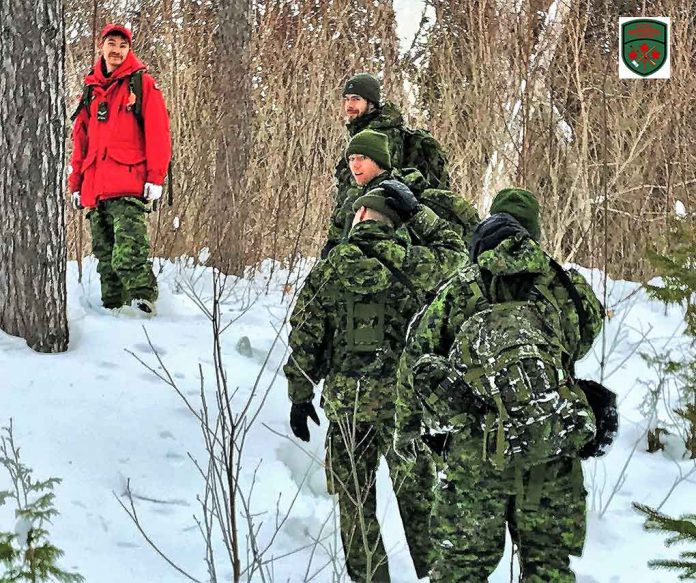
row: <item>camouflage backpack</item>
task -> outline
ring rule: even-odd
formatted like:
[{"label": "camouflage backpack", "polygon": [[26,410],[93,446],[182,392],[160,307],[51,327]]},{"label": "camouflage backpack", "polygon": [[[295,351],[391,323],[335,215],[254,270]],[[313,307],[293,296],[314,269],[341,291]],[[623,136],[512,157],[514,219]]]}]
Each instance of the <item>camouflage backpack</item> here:
[{"label": "camouflage backpack", "polygon": [[449,222],[453,230],[468,244],[474,229],[480,221],[478,214],[474,206],[462,197],[449,190],[437,189],[431,189],[424,190],[420,195],[419,202],[429,207],[441,218]]},{"label": "camouflage backpack", "polygon": [[401,168],[417,168],[423,175],[429,188],[444,189],[449,189],[449,172],[447,159],[441,146],[428,130],[420,129],[414,129],[405,126],[403,130],[404,147]]},{"label": "camouflage backpack", "polygon": [[458,373],[470,397],[479,405],[481,428],[483,432],[482,455],[501,471],[511,467],[526,469],[565,456],[576,456],[595,434],[595,420],[584,393],[575,383],[564,366],[566,351],[562,343],[562,327],[559,308],[549,288],[536,278],[525,298],[505,299],[489,298],[482,290],[484,284],[479,267],[473,266],[459,275],[472,292],[472,300],[480,309],[462,325],[448,356],[449,363]]},{"label": "camouflage backpack", "polygon": [[463,197],[450,190],[430,187],[419,169],[408,167],[394,173],[395,178],[405,183],[414,193],[420,202],[431,209],[441,218],[447,221],[450,225],[468,244],[471,236],[480,219],[474,206]]}]

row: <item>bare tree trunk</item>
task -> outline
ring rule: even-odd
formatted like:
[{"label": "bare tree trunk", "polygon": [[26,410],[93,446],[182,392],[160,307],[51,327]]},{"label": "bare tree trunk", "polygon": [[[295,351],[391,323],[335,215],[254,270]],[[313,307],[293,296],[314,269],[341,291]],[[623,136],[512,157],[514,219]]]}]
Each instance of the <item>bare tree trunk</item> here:
[{"label": "bare tree trunk", "polygon": [[251,134],[251,85],[248,50],[251,37],[251,0],[224,0],[217,5],[218,27],[215,38],[218,71],[216,93],[218,97],[217,134],[217,147],[214,185],[210,207],[214,220],[210,223],[219,227],[211,232],[213,259],[226,272],[239,272],[244,268],[245,226],[251,201],[245,181],[249,157]]},{"label": "bare tree trunk", "polygon": [[63,79],[65,44],[62,0],[0,0],[0,52],[4,60],[0,70],[0,208],[0,328],[11,334],[23,337],[33,349],[44,352],[59,352],[68,349],[68,330],[66,312],[66,261],[63,181],[64,173],[64,134],[65,120]]}]

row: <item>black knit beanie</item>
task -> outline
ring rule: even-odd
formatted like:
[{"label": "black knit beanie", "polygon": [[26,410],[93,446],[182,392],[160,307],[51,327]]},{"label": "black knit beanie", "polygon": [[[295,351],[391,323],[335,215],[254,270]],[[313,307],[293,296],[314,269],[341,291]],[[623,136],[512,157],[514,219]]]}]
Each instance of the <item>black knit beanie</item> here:
[{"label": "black knit beanie", "polygon": [[360,73],[350,78],[346,83],[344,88],[343,95],[352,94],[358,95],[377,106],[379,106],[381,97],[380,84],[378,80],[373,76],[367,73]]}]

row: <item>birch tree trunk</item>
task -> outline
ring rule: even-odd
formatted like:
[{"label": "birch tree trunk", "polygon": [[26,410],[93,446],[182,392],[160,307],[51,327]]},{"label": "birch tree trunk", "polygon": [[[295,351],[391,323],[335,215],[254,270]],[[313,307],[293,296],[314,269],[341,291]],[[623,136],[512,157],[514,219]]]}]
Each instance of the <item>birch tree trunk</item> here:
[{"label": "birch tree trunk", "polygon": [[66,272],[64,176],[64,42],[63,0],[0,0],[0,54],[3,60],[0,70],[0,328],[10,334],[25,338],[30,347],[40,352],[59,352],[68,349],[68,329],[66,311]]}]

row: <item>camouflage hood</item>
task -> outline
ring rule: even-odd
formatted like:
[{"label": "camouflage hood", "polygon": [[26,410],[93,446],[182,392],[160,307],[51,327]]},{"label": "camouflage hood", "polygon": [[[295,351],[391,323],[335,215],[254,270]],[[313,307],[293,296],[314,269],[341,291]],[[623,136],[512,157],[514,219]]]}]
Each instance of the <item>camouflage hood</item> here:
[{"label": "camouflage hood", "polygon": [[[368,220],[354,226],[351,231],[347,243],[340,244],[330,251],[327,260],[332,268],[332,272],[343,287],[350,292],[360,294],[370,294],[382,292],[390,287],[393,283],[389,273],[382,268],[379,260],[372,256],[366,257],[365,251],[371,249],[370,255],[384,256],[400,264],[403,260],[408,244],[407,235],[401,230],[395,233],[393,227],[376,221]],[[402,256],[395,259],[394,253]]]},{"label": "camouflage hood", "polygon": [[378,188],[380,184],[386,180],[395,179],[406,184],[417,197],[428,187],[424,177],[418,169],[414,168],[407,168],[403,169],[394,169],[390,171],[386,171],[372,179],[371,181],[361,187],[361,193],[366,193],[373,189]]},{"label": "camouflage hood", "polygon": [[416,168],[405,168],[401,169],[396,169],[392,172],[393,176],[408,186],[418,198],[425,190],[429,188],[427,181],[421,172]]},{"label": "camouflage hood", "polygon": [[504,240],[493,249],[485,251],[478,256],[477,263],[482,270],[490,272],[493,276],[507,276],[519,274],[539,274],[547,272],[549,264],[546,256],[540,246],[528,236],[518,234]]},{"label": "camouflage hood", "polygon": [[363,130],[368,128],[380,132],[391,129],[401,127],[404,122],[402,113],[394,103],[387,101],[379,108],[370,113],[360,117],[347,123],[347,128],[350,135],[353,136]]}]

